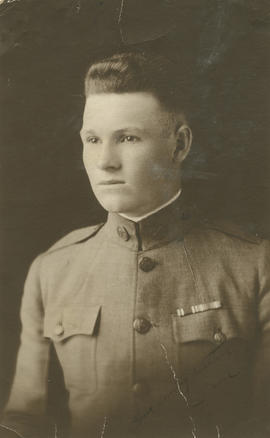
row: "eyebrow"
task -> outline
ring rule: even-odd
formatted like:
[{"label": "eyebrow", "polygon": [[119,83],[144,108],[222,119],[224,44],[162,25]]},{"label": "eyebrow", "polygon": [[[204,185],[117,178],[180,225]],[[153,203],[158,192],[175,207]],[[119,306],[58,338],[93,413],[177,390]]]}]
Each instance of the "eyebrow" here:
[{"label": "eyebrow", "polygon": [[89,134],[96,135],[94,130],[88,129],[83,129],[83,127],[80,131],[80,135],[83,136],[81,135]]},{"label": "eyebrow", "polygon": [[[147,132],[146,131],[145,129],[134,126],[126,126],[128,127],[121,128],[115,131],[114,130],[114,134],[121,134],[127,131],[131,131],[141,133]],[[87,135],[85,134],[97,135],[94,130],[90,128],[91,129],[83,129],[83,127],[80,131],[80,135]]]},{"label": "eyebrow", "polygon": [[146,131],[145,130],[145,129],[134,126],[128,126],[123,128],[122,128],[116,131],[117,132],[122,132],[130,130],[142,132]]}]

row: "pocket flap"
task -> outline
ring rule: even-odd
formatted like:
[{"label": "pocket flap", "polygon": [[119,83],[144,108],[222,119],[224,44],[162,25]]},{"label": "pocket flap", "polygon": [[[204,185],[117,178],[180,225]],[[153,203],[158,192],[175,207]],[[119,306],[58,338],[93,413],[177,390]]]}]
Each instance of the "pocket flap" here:
[{"label": "pocket flap", "polygon": [[172,314],[172,320],[173,332],[175,341],[180,343],[200,341],[206,341],[215,343],[222,343],[225,339],[236,338],[245,338],[246,336],[240,326],[239,327],[230,313],[227,309],[218,309],[210,312],[192,314],[182,317],[176,314]]},{"label": "pocket flap", "polygon": [[46,311],[44,322],[44,337],[50,338],[54,341],[59,342],[74,335],[80,335],[78,334],[94,336],[96,333],[101,307],[98,305],[96,306],[88,306],[82,307],[74,306],[68,306],[61,309],[51,309]]}]

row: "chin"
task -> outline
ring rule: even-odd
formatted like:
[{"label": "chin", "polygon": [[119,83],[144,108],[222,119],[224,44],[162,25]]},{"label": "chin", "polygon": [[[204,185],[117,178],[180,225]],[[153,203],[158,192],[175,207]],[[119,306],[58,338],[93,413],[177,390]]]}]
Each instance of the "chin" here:
[{"label": "chin", "polygon": [[98,202],[100,203],[103,208],[109,212],[118,213],[124,213],[125,211],[129,211],[131,207],[128,202],[124,202],[123,200],[117,199],[117,197],[110,196],[106,197],[97,197]]}]

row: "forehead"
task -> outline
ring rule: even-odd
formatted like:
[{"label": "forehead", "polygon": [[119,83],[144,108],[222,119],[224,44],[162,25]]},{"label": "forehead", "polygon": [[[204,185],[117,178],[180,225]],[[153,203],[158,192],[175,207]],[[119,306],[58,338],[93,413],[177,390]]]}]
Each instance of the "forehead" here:
[{"label": "forehead", "polygon": [[134,92],[130,93],[109,93],[91,94],[87,97],[83,117],[83,127],[103,128],[105,125],[108,126],[117,128],[123,125],[131,126],[135,124],[143,128],[147,127],[152,127],[168,118],[168,113],[164,110],[159,101],[152,93],[144,92]]}]

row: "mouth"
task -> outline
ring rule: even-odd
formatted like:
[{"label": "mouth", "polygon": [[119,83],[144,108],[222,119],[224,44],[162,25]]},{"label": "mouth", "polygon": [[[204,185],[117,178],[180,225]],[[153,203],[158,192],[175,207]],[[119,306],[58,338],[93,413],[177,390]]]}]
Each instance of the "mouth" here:
[{"label": "mouth", "polygon": [[112,185],[121,184],[125,184],[125,182],[121,180],[104,180],[106,181],[102,181],[97,184],[100,185]]}]

